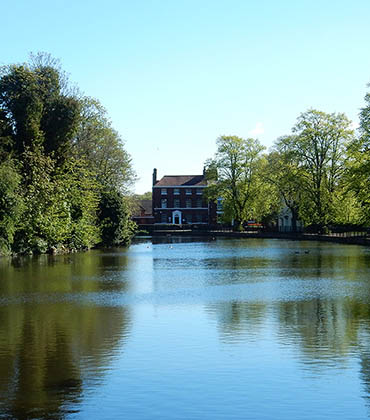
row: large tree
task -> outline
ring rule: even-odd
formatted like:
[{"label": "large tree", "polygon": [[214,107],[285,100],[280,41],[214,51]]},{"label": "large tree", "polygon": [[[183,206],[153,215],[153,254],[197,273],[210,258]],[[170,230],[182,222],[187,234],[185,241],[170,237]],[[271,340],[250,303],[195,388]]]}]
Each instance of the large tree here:
[{"label": "large tree", "polygon": [[344,170],[346,146],[353,137],[353,131],[350,127],[351,123],[344,114],[329,114],[315,110],[309,110],[299,116],[297,123],[293,128],[293,135],[281,138],[277,143],[278,148],[289,156],[290,160],[296,165],[299,170],[302,191],[305,195],[305,214],[307,222],[317,225],[319,231],[335,218],[336,196]]},{"label": "large tree", "polygon": [[47,55],[40,54],[32,57],[29,63],[1,67],[0,82],[0,136],[11,140],[13,150],[19,156],[28,148],[42,147],[46,154],[54,154],[59,159],[65,159],[70,150],[71,142],[77,128],[80,114],[80,102],[67,87],[65,76],[58,66],[58,63]]},{"label": "large tree", "polygon": [[304,196],[302,188],[303,179],[296,162],[291,158],[290,153],[285,152],[280,149],[279,145],[282,139],[280,139],[271,152],[267,155],[265,169],[263,175],[267,181],[275,187],[278,195],[276,206],[280,208],[282,204],[290,210],[292,217],[292,228],[293,232],[297,232],[297,222],[300,216],[300,211],[303,206]]},{"label": "large tree", "polygon": [[19,65],[2,66],[0,76],[0,171],[4,179],[0,186],[4,197],[0,197],[0,252],[36,253],[64,249],[83,249],[100,243],[111,244],[127,243],[134,232],[125,195],[134,179],[130,156],[126,151],[119,135],[112,127],[104,109],[96,100],[82,97],[75,88],[71,87],[65,74],[60,68],[59,63],[46,54],[32,55],[29,62]]},{"label": "large tree", "polygon": [[109,188],[114,188],[126,194],[136,179],[132,166],[131,157],[124,147],[124,143],[117,131],[113,129],[107,115],[105,108],[95,99],[86,97],[81,100],[81,106],[82,110],[79,124],[74,141],[75,146],[75,150],[80,157],[87,160],[97,179],[100,184]]},{"label": "large tree", "polygon": [[361,221],[364,223],[369,224],[370,220],[370,185],[369,181],[370,173],[370,91],[365,96],[365,106],[361,109],[360,116],[359,136],[354,139],[348,147],[348,152],[349,158],[347,164],[347,169],[346,178],[349,187],[356,197],[361,208]]},{"label": "large tree", "polygon": [[237,230],[242,230],[243,222],[255,216],[253,211],[256,207],[255,205],[258,192],[258,186],[261,180],[259,176],[261,167],[261,153],[264,148],[258,140],[251,138],[245,139],[235,136],[222,136],[217,139],[217,151],[215,157],[207,162],[208,171],[209,177],[213,179],[208,189],[207,195],[214,199],[222,197],[224,210],[227,216],[234,221],[234,228]]}]

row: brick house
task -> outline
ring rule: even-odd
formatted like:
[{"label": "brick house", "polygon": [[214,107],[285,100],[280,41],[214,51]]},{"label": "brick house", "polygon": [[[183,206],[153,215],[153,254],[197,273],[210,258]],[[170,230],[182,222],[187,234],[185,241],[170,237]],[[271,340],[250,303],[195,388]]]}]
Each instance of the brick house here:
[{"label": "brick house", "polygon": [[156,224],[172,224],[177,225],[181,224],[196,225],[214,225],[217,219],[216,208],[216,204],[205,199],[204,194],[204,190],[207,185],[204,172],[202,175],[168,175],[164,176],[159,180],[157,180],[157,170],[154,168],[153,175],[152,199],[154,222]]},{"label": "brick house", "polygon": [[139,225],[149,225],[154,223],[154,218],[152,214],[152,200],[145,199],[147,200],[139,200],[137,203],[132,215],[132,220],[134,221]]}]

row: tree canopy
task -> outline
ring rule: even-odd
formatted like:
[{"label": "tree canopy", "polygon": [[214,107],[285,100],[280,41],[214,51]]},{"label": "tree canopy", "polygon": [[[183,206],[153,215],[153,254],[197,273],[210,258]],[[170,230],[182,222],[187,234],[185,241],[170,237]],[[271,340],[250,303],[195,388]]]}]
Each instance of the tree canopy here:
[{"label": "tree canopy", "polygon": [[261,153],[264,148],[256,139],[251,138],[245,139],[235,136],[222,136],[217,139],[217,151],[215,157],[207,162],[208,178],[212,181],[207,192],[208,196],[214,199],[219,197],[223,198],[224,217],[233,221],[235,228],[239,230],[242,229],[243,222],[247,220],[252,215],[256,202],[257,195],[256,193],[261,186],[262,180],[260,176],[261,166]]},{"label": "tree canopy", "polygon": [[[97,100],[83,96],[69,82],[58,61],[46,54],[32,55],[28,63],[3,66],[0,70],[0,171],[2,178],[0,185],[0,253],[18,252],[31,253],[88,248],[97,244],[123,244],[128,242],[134,230],[125,196],[135,179],[130,158],[118,133],[113,129],[104,109]],[[109,224],[109,236],[105,232]]]}]

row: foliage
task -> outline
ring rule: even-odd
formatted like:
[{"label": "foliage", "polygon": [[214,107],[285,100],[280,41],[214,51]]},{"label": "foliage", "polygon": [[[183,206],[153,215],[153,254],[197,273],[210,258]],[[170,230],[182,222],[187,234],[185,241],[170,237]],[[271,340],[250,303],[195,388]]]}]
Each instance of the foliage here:
[{"label": "foliage", "polygon": [[370,93],[366,93],[365,98],[366,106],[361,110],[360,117],[360,136],[354,139],[350,144],[347,151],[348,155],[346,176],[345,180],[349,190],[353,192],[361,209],[361,214],[360,219],[363,223],[368,224],[370,223],[370,185],[369,181],[370,173]]},{"label": "foliage", "polygon": [[72,159],[60,167],[56,167],[56,162],[49,157],[37,150],[32,152],[28,151],[24,153],[24,165],[27,169],[24,177],[26,181],[24,185],[23,198],[25,208],[22,219],[18,226],[15,247],[15,252],[26,253],[42,253],[65,246],[71,249],[81,249],[90,247],[99,241],[99,230],[96,223],[96,215],[98,203],[98,186],[86,169],[84,163]]},{"label": "foliage", "polygon": [[[360,124],[361,142],[364,147],[366,150],[370,149],[370,92],[367,92],[365,96],[365,100],[366,104],[361,110],[360,115]],[[370,87],[370,84],[367,86]]]},{"label": "foliage", "polygon": [[21,177],[16,168],[14,161],[9,160],[0,164],[0,255],[10,253],[16,229],[16,227],[22,213],[23,205],[22,199],[19,193],[19,190],[21,181]]},{"label": "foliage", "polygon": [[328,114],[315,110],[310,110],[300,115],[293,129],[293,135],[280,138],[277,144],[277,148],[287,155],[289,159],[298,170],[298,174],[303,197],[300,201],[300,213],[307,223],[315,223],[319,230],[335,219],[335,196],[340,187],[340,180],[343,175],[346,156],[345,152],[347,144],[353,138],[353,132],[350,128],[350,121],[342,114]]},{"label": "foliage", "polygon": [[43,64],[42,56],[38,56],[38,61],[30,64],[3,66],[1,70],[0,89],[0,109],[2,116],[3,124],[7,129],[7,136],[12,138],[14,151],[20,156],[27,149],[37,147],[43,147],[46,153],[55,153],[59,159],[68,156],[72,138],[76,130],[79,118],[80,104],[76,98],[63,92],[60,71],[51,65],[46,59]]},{"label": "foliage", "polygon": [[292,215],[292,228],[293,232],[297,230],[297,222],[300,217],[300,210],[303,208],[304,202],[302,187],[302,178],[300,174],[298,166],[295,161],[291,157],[290,153],[282,151],[279,146],[283,142],[280,138],[274,148],[269,154],[266,159],[265,170],[263,174],[264,178],[274,187],[277,195],[276,203],[276,213],[278,213],[282,205],[288,207]]},{"label": "foliage", "polygon": [[81,100],[82,110],[81,117],[75,140],[75,149],[78,155],[88,161],[90,167],[96,175],[97,181],[105,187],[112,187],[126,194],[136,178],[131,163],[131,157],[124,148],[123,142],[119,135],[111,126],[111,124],[106,115],[106,111],[97,100],[90,98],[84,98]]},{"label": "foliage", "polygon": [[152,200],[152,191],[149,191],[142,194],[134,194],[133,197],[136,200]]},{"label": "foliage", "polygon": [[82,97],[71,87],[65,74],[60,68],[59,63],[46,54],[31,55],[31,62],[19,65],[2,66],[0,77],[0,252],[33,253],[56,252],[62,250],[85,249],[102,242],[109,244],[128,243],[133,233],[133,226],[129,219],[130,215],[123,193],[127,192],[135,177],[131,165],[131,161],[117,132],[112,128],[104,110],[97,100]]},{"label": "foliage", "polygon": [[101,231],[102,244],[105,246],[109,246],[128,245],[132,236],[136,228],[136,224],[131,221],[127,203],[121,192],[113,189],[104,189],[101,193],[99,204],[99,224]]},{"label": "foliage", "polygon": [[213,177],[217,174],[217,178],[208,188],[206,193],[211,198],[216,199],[219,197],[223,197],[224,218],[229,220],[233,219],[235,229],[242,230],[243,222],[252,217],[256,217],[255,212],[257,208],[256,201],[258,190],[263,182],[260,176],[261,170],[261,153],[264,148],[255,138],[243,139],[236,136],[222,136],[216,140],[218,148],[214,159],[207,161],[207,170],[209,179]]}]

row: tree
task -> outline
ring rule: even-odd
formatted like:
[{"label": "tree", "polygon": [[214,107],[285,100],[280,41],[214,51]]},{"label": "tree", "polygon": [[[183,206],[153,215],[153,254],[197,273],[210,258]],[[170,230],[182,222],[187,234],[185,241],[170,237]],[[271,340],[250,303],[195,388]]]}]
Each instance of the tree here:
[{"label": "tree", "polygon": [[316,224],[320,232],[335,216],[335,195],[340,187],[340,181],[344,171],[346,145],[353,137],[353,132],[350,128],[350,122],[344,114],[328,114],[315,110],[309,110],[299,116],[297,123],[293,128],[293,135],[281,138],[277,145],[280,150],[285,153],[298,169],[301,182],[301,188],[305,196],[304,205],[305,218],[309,223]]},{"label": "tree", "polygon": [[302,185],[303,180],[296,162],[292,159],[290,154],[283,151],[279,148],[280,141],[284,144],[281,138],[267,157],[267,161],[263,175],[267,181],[273,185],[276,189],[278,196],[276,203],[277,207],[281,207],[280,201],[290,210],[292,217],[292,231],[297,232],[297,222],[300,217],[300,215],[304,200],[303,196]]},{"label": "tree", "polygon": [[66,83],[64,75],[48,55],[39,54],[28,64],[4,66],[1,68],[0,87],[0,133],[5,130],[7,138],[11,137],[14,150],[19,156],[28,148],[41,147],[48,154],[54,154],[59,159],[65,159],[69,153],[72,139],[77,128],[80,112],[80,103],[77,98],[71,95],[65,87]]},{"label": "tree", "polygon": [[104,109],[97,100],[82,97],[70,86],[67,76],[61,69],[58,61],[46,54],[31,55],[29,63],[1,67],[0,74],[0,174],[3,178],[0,182],[0,248],[5,252],[31,253],[56,252],[60,250],[85,249],[100,243],[109,244],[127,244],[134,231],[130,218],[128,201],[124,196],[136,178],[131,163],[131,158],[125,149],[119,134],[113,129]]},{"label": "tree", "polygon": [[142,194],[134,194],[133,198],[136,200],[152,200],[152,191],[148,191]]},{"label": "tree", "polygon": [[234,136],[222,136],[217,139],[217,151],[215,157],[207,162],[208,171],[208,177],[213,178],[217,172],[217,179],[214,179],[207,191],[208,196],[214,199],[222,197],[224,201],[224,208],[225,214],[234,220],[234,229],[241,230],[244,221],[253,216],[253,209],[257,192],[257,184],[261,181],[260,174],[261,153],[264,148],[258,140],[250,138],[244,139]]},{"label": "tree", "polygon": [[99,213],[98,211],[99,224],[101,231],[101,241],[104,246],[110,246],[129,245],[132,236],[136,229],[136,224],[131,221],[128,204],[121,192],[111,188],[102,190],[99,205]]},{"label": "tree", "polygon": [[97,216],[99,192],[99,187],[84,163],[73,158],[69,159],[61,166],[57,166],[55,160],[36,149],[36,150],[24,152],[22,195],[24,210],[17,226],[13,251],[20,253],[43,253],[64,248],[71,249],[82,249],[89,248],[99,242],[100,238],[97,222]]},{"label": "tree", "polygon": [[126,194],[136,178],[135,174],[133,170],[130,156],[124,148],[124,144],[118,133],[113,129],[104,108],[97,100],[90,98],[83,98],[81,102],[82,109],[81,118],[75,139],[75,149],[78,156],[87,160],[90,167],[96,175],[98,182],[105,187],[112,187]]},{"label": "tree", "polygon": [[[360,124],[361,142],[364,148],[368,150],[370,149],[370,92],[367,92],[364,99],[365,99],[366,105],[361,109],[360,116]],[[368,87],[370,87],[370,84],[368,84]]]},{"label": "tree", "polygon": [[10,159],[0,164],[0,254],[9,254],[13,243],[14,237],[19,220],[23,210],[23,202],[19,191],[21,182],[21,175],[16,167],[16,163]]},{"label": "tree", "polygon": [[348,148],[348,156],[346,176],[346,181],[349,189],[354,194],[361,209],[361,214],[360,221],[367,224],[370,222],[370,185],[369,181],[370,175],[370,93],[368,92],[365,96],[366,105],[361,109],[360,118],[359,136],[352,141]]}]

